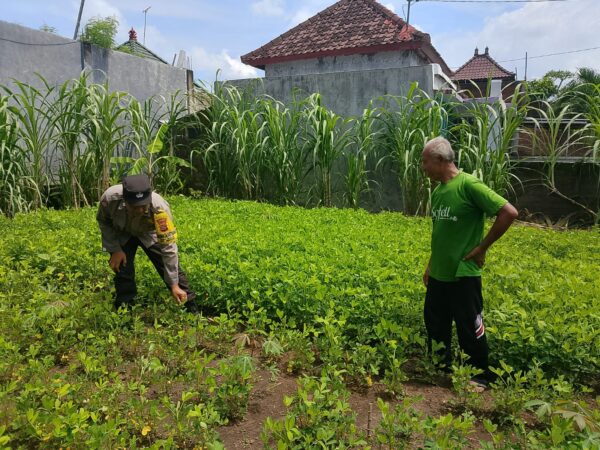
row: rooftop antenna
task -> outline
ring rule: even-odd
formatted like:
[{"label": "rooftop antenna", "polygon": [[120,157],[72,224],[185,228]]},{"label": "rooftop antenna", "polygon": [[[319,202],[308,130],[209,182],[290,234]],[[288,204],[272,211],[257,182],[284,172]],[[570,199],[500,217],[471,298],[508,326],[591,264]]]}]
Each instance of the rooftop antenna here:
[{"label": "rooftop antenna", "polygon": [[144,16],[144,23],[143,40],[143,45],[145,46],[146,27],[146,19],[148,10],[152,7],[150,6],[147,7],[147,8],[143,10]]}]

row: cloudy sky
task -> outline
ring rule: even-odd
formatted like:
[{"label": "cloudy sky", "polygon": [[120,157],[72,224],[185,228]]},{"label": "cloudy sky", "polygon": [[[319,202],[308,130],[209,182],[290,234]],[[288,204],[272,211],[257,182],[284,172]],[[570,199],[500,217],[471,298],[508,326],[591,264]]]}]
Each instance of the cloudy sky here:
[{"label": "cloudy sky", "polygon": [[[508,70],[517,71],[519,80],[524,78],[525,57],[528,52],[528,78],[538,78],[551,69],[574,70],[579,67],[592,67],[600,71],[600,49],[537,58],[537,56],[599,47],[600,0],[574,0],[521,3],[501,3],[482,0],[478,3],[421,0],[411,5],[411,23],[431,35],[433,43],[450,67],[457,68],[472,56],[475,46],[482,50],[488,45],[492,56]],[[257,48],[332,4],[336,0],[85,0],[82,23],[95,16],[115,16],[120,24],[116,41],[123,42],[128,39],[128,30],[133,27],[138,31],[138,41],[143,42],[144,10],[148,6],[145,45],[169,62],[183,49],[190,59],[196,80],[214,80],[217,69],[221,69],[223,79],[244,78],[262,76],[263,72],[241,63],[240,56]],[[1,0],[0,19],[36,29],[45,24],[54,27],[59,35],[73,37],[80,0]],[[406,17],[407,0],[380,0],[383,4],[402,17]]]}]

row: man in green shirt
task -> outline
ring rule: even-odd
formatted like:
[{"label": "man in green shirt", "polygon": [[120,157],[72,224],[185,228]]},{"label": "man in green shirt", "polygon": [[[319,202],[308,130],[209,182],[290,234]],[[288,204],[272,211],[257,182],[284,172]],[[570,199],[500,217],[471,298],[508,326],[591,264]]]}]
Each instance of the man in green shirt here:
[{"label": "man in green shirt", "polygon": [[[472,381],[482,390],[488,383],[488,350],[483,319],[483,300],[481,290],[481,269],[485,262],[486,253],[490,246],[506,232],[519,213],[513,206],[475,177],[459,170],[454,163],[454,152],[446,139],[438,137],[427,142],[422,153],[422,169],[431,180],[439,182],[432,194],[432,219],[433,223],[430,259],[423,276],[423,281],[427,288],[424,310],[424,316],[430,347],[432,340],[445,344],[441,356],[446,368],[451,364],[451,348],[452,322],[456,323],[459,346],[469,357],[469,363],[483,372]],[[484,238],[485,216],[496,216],[494,223]]]}]

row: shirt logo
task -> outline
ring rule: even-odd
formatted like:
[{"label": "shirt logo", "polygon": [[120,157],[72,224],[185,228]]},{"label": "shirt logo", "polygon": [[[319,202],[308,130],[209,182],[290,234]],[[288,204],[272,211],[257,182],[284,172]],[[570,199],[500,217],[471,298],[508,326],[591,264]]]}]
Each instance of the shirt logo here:
[{"label": "shirt logo", "polygon": [[457,216],[453,216],[451,215],[450,206],[444,207],[445,206],[441,206],[437,209],[432,209],[432,215],[433,221],[443,220],[447,220],[456,222],[458,220]]}]

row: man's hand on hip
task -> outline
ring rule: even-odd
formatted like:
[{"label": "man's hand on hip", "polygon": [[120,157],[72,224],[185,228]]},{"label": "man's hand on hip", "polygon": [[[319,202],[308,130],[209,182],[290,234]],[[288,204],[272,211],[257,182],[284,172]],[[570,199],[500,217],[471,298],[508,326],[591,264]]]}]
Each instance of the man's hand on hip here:
[{"label": "man's hand on hip", "polygon": [[125,266],[127,265],[127,261],[126,254],[122,251],[117,251],[112,253],[109,261],[109,265],[114,272],[117,273],[120,271],[121,266]]},{"label": "man's hand on hip", "polygon": [[481,246],[477,246],[462,259],[465,260],[470,260],[470,259],[474,260],[477,265],[481,268],[484,265],[486,256],[486,250],[484,250]]},{"label": "man's hand on hip", "polygon": [[187,293],[183,290],[180,288],[178,284],[174,284],[171,288],[171,292],[173,297],[177,300],[179,304],[184,304],[187,300]]}]

